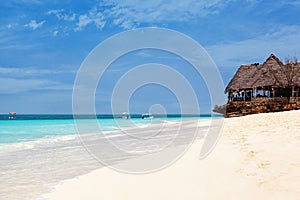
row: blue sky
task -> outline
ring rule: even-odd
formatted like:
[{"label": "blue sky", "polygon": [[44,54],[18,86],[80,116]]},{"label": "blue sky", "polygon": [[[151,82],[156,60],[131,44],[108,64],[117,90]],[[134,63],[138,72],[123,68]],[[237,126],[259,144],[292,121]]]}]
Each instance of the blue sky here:
[{"label": "blue sky", "polygon": [[[14,110],[20,113],[72,113],[72,90],[77,71],[85,58],[94,47],[107,38],[123,31],[136,28],[151,27],[159,27],[172,29],[183,33],[191,37],[198,42],[205,48],[217,65],[226,85],[241,64],[257,62],[263,62],[272,52],[283,60],[288,56],[300,58],[300,0],[292,0],[263,1],[257,0],[198,0],[142,1],[132,0],[124,1],[104,0],[100,1],[94,0],[67,0],[63,1],[55,0],[9,0],[0,2],[0,113],[7,113]],[[195,91],[199,91],[198,97],[202,108],[202,112],[209,112],[212,105],[207,103],[208,99],[207,90],[201,78],[193,77],[193,70],[185,68],[180,69],[185,63],[164,52],[145,52],[137,52],[140,59],[124,58],[115,63],[115,68],[119,66],[128,67],[145,62],[159,62],[171,65],[178,69],[190,79]],[[165,105],[168,112],[178,112],[178,105],[172,93],[157,86],[142,87],[132,98],[133,102],[130,106],[133,112],[147,112],[150,106],[157,103]],[[104,113],[110,112],[109,89],[118,75],[107,74],[106,87],[98,89],[96,101],[97,112]],[[133,52],[131,56],[136,57]]]}]

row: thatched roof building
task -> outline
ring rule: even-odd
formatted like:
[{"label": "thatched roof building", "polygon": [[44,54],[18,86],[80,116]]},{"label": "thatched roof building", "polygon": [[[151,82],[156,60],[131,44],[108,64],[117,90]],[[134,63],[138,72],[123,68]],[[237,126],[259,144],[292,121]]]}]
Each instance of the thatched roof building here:
[{"label": "thatched roof building", "polygon": [[256,63],[240,66],[236,73],[225,89],[225,93],[228,93],[228,103],[224,105],[214,107],[213,111],[222,114],[226,117],[243,116],[243,115],[270,112],[274,112],[297,109],[300,109],[300,63],[295,59],[286,60],[284,65],[274,54],[271,54],[263,64]]},{"label": "thatched roof building", "polygon": [[225,93],[232,92],[246,91],[249,90],[254,91],[258,88],[262,88],[266,89],[271,90],[271,88],[291,88],[293,87],[300,88],[300,63],[295,60],[295,61],[284,64],[273,54],[271,54],[266,61],[262,64],[254,63],[255,64],[244,65],[240,66],[240,67],[232,79],[229,83],[225,90]]}]

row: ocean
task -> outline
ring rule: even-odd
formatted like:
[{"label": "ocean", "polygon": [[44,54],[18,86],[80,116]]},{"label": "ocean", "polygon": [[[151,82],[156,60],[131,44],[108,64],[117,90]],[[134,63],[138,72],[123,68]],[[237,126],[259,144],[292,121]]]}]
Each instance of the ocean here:
[{"label": "ocean", "polygon": [[[152,152],[164,145],[172,137],[175,130],[170,130],[165,133],[156,136],[155,141],[147,142],[147,140],[137,140],[126,134],[132,132],[136,134],[145,135],[152,131],[158,130],[163,124],[175,124],[182,121],[199,120],[207,120],[213,116],[207,115],[178,115],[156,116],[152,119],[148,118],[142,119],[140,115],[131,115],[130,119],[118,118],[121,116],[105,115],[99,115],[95,116],[87,115],[76,116],[76,121],[72,115],[21,115],[17,114],[13,119],[8,119],[12,116],[6,115],[0,115],[0,177],[1,181],[0,194],[0,199],[5,200],[18,199],[27,200],[37,199],[42,194],[47,192],[65,180],[73,178],[99,168],[104,165],[94,158],[84,147],[86,145],[97,146],[99,152],[105,152],[104,158],[106,163],[114,164],[126,159],[130,159],[131,155],[127,153],[122,154],[114,152],[109,146],[101,145],[103,141],[109,137],[128,151],[139,152],[139,156]],[[192,135],[184,134],[186,135],[179,135],[180,140],[175,145],[184,144]],[[85,131],[78,134],[76,123],[84,124]],[[99,124],[100,130],[94,128],[93,124],[95,121]],[[208,127],[202,127],[203,133],[199,137],[201,138]],[[81,144],[84,139],[85,145]]]},{"label": "ocean", "polygon": [[[42,115],[22,114],[20,115],[13,116],[13,119],[10,119],[11,115],[0,115],[0,144],[16,143],[29,141],[33,141],[38,139],[55,137],[60,136],[71,136],[77,134],[76,125],[74,121],[74,116],[70,114],[54,114],[48,115],[44,114]],[[127,120],[116,118],[113,115],[107,114],[105,115],[96,115],[97,120],[100,125],[103,132],[109,132],[140,125],[145,124],[155,123],[159,123],[165,121],[176,121],[187,120],[200,117],[203,119],[212,117],[209,115],[183,115],[175,114],[164,116],[157,115],[152,119],[142,119],[140,114],[131,115],[131,120]],[[90,123],[94,120],[95,116],[91,115],[81,115],[76,117],[76,119],[80,119],[88,125]],[[86,132],[90,133],[94,130],[89,130],[87,125]]]}]

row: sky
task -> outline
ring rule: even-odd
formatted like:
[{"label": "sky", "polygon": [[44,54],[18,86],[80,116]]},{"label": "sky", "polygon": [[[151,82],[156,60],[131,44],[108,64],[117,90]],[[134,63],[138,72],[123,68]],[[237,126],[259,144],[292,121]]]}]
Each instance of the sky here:
[{"label": "sky", "polygon": [[[110,0],[50,0],[9,0],[0,2],[0,113],[7,113],[13,111],[20,113],[72,113],[72,96],[74,83],[78,70],[85,59],[94,48],[102,42],[114,35],[126,31],[139,28],[152,27],[165,28],[177,31],[187,35],[203,46],[217,66],[226,86],[240,65],[257,62],[262,63],[272,52],[283,61],[287,57],[297,57],[300,61],[300,0],[294,0],[168,0],[147,1],[127,0],[122,1]],[[175,68],[189,80],[196,93],[202,113],[209,113],[213,105],[209,103],[209,92],[202,78],[196,76],[191,66],[183,60],[167,52],[148,50],[141,50],[122,57],[112,64],[106,75],[101,80],[96,92],[95,103],[97,113],[111,113],[111,91],[123,73],[135,66],[147,63],[161,63]],[[145,85],[137,90],[131,97],[129,106],[132,113],[139,113],[148,112],[155,105],[162,105],[167,113],[180,113],[178,98],[167,88],[157,85]]]}]

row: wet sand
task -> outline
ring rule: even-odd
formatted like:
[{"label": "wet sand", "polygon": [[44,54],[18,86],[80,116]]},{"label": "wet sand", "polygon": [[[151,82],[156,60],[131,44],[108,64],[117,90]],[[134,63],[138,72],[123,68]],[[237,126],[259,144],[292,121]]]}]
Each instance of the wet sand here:
[{"label": "wet sand", "polygon": [[[60,200],[103,199],[110,200],[126,199],[130,200],[139,199],[147,200],[158,199],[162,200],[169,199],[177,200],[188,199],[273,199],[299,199],[300,195],[300,119],[300,111],[290,111],[286,112],[261,114],[235,118],[225,119],[221,138],[212,153],[203,160],[198,160],[203,140],[197,140],[181,158],[170,166],[152,173],[137,175],[119,172],[107,167],[99,169],[87,174],[68,181],[58,186],[50,193],[43,195],[42,199]],[[119,169],[128,162],[145,163],[152,156],[161,155],[157,153],[144,156],[118,164]],[[168,149],[174,152],[177,147]]]}]

